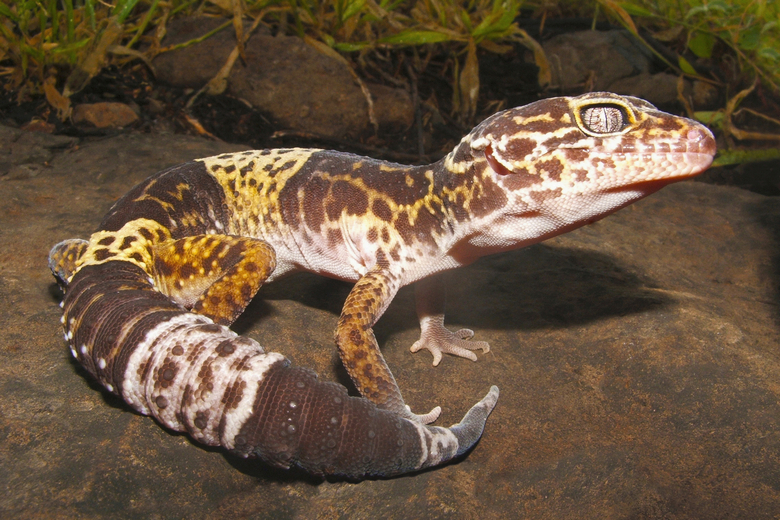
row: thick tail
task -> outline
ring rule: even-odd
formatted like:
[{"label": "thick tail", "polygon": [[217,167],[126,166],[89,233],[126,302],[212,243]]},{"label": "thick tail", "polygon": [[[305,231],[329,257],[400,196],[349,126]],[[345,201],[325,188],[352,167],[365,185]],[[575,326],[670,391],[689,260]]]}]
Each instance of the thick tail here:
[{"label": "thick tail", "polygon": [[144,270],[127,262],[111,261],[81,268],[70,280],[63,303],[65,337],[76,359],[110,391],[123,397],[136,411],[153,416],[170,429],[187,432],[195,439],[207,445],[220,445],[244,456],[255,456],[279,467],[299,466],[312,473],[341,475],[355,478],[396,475],[440,464],[467,451],[477,442],[499,395],[496,386],[466,414],[461,422],[449,428],[426,426],[381,409],[365,399],[348,396],[343,385],[319,381],[313,371],[290,366],[290,362],[279,353],[267,353],[253,340],[244,338],[200,315],[188,311],[154,289]]}]

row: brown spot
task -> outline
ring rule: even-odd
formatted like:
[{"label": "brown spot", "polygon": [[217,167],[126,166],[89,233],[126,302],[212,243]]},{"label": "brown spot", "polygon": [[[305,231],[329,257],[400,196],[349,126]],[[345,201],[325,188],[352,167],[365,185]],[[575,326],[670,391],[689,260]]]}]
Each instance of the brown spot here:
[{"label": "brown spot", "polygon": [[377,229],[373,227],[368,230],[366,237],[369,242],[373,243],[377,241],[378,239],[378,234]]},{"label": "brown spot", "polygon": [[576,148],[570,148],[564,150],[564,154],[567,160],[574,162],[583,162],[589,158],[589,154],[587,150]]},{"label": "brown spot", "polygon": [[138,232],[147,240],[152,240],[154,237],[153,233],[149,230],[145,228],[140,228]]},{"label": "brown spot", "polygon": [[660,123],[656,126],[659,128],[666,131],[673,131],[682,129],[684,126],[682,122],[680,122],[679,118],[674,117],[664,117],[660,118]]},{"label": "brown spot", "polygon": [[106,249],[99,249],[94,252],[94,258],[99,261],[105,260],[107,259],[115,256],[115,254],[110,252],[110,250]]},{"label": "brown spot", "polygon": [[569,112],[569,105],[567,101],[561,97],[557,99],[548,99],[533,103],[513,110],[526,117],[548,114],[553,121],[558,121]]},{"label": "brown spot", "polygon": [[160,395],[155,398],[155,404],[156,404],[158,408],[163,409],[167,407],[169,403],[166,397],[161,395]]},{"label": "brown spot", "polygon": [[221,331],[222,329],[219,325],[215,324],[206,324],[199,326],[199,328],[202,332],[209,333],[216,333]]},{"label": "brown spot", "polygon": [[119,245],[120,250],[125,250],[129,248],[134,241],[136,241],[136,237],[132,236],[126,236],[123,240],[120,246]]},{"label": "brown spot", "polygon": [[177,356],[182,355],[184,352],[184,350],[182,346],[181,345],[177,345],[172,349],[171,353]]},{"label": "brown spot", "polygon": [[609,157],[602,158],[596,158],[595,163],[597,170],[601,170],[602,168],[607,169],[615,169],[615,163],[613,159]]},{"label": "brown spot", "polygon": [[224,357],[228,356],[235,351],[235,347],[230,340],[224,340],[217,346],[215,350],[218,355]]},{"label": "brown spot", "polygon": [[576,181],[579,182],[584,182],[588,180],[588,171],[584,169],[576,169],[572,171],[572,173]]},{"label": "brown spot", "polygon": [[537,163],[537,170],[547,172],[549,179],[556,181],[561,181],[561,175],[564,169],[564,165],[556,156],[546,161],[541,161]]},{"label": "brown spot", "polygon": [[239,170],[240,176],[244,177],[249,173],[253,171],[255,166],[255,161],[251,161],[248,163]]},{"label": "brown spot", "polygon": [[303,193],[303,219],[309,227],[311,229],[316,231],[320,229],[324,221],[325,215],[325,199],[327,195],[329,184],[327,181],[319,177],[312,177],[306,184]]},{"label": "brown spot", "polygon": [[162,379],[166,381],[170,381],[174,379],[175,375],[175,371],[173,369],[167,368],[163,370],[162,375]]},{"label": "brown spot", "polygon": [[196,427],[202,430],[206,428],[207,424],[208,424],[207,419],[202,416],[202,412],[198,412],[198,414],[196,417],[193,422]]},{"label": "brown spot", "polygon": [[541,176],[530,173],[527,168],[523,167],[515,171],[512,175],[508,175],[500,178],[500,182],[509,190],[517,190],[527,188],[542,181]]},{"label": "brown spot", "polygon": [[156,256],[155,261],[155,270],[158,275],[165,277],[171,277],[174,273],[176,269],[174,265],[170,262]]},{"label": "brown spot", "polygon": [[503,207],[507,204],[507,198],[502,188],[495,183],[492,179],[486,177],[481,180],[482,191],[470,201],[469,209],[472,214],[478,217],[483,216]]},{"label": "brown spot", "polygon": [[540,204],[545,201],[557,198],[561,196],[562,192],[562,188],[557,188],[553,190],[532,191],[529,196],[536,202]]},{"label": "brown spot", "polygon": [[384,200],[380,199],[375,199],[372,204],[372,211],[376,217],[386,222],[391,222],[392,218],[392,212],[388,204]]},{"label": "brown spot", "polygon": [[406,211],[399,213],[394,223],[395,228],[398,232],[403,240],[406,244],[410,244],[414,239],[414,231],[409,221],[409,217]]},{"label": "brown spot", "polygon": [[356,329],[352,329],[349,333],[349,342],[356,346],[360,346],[364,343],[362,335],[360,331]]},{"label": "brown spot", "polygon": [[132,254],[128,257],[138,262],[142,262],[143,259],[140,253],[136,252]]},{"label": "brown spot", "polygon": [[386,244],[390,242],[390,237],[389,232],[387,228],[383,228],[381,234],[382,242]]},{"label": "brown spot", "polygon": [[[198,275],[198,270],[189,263],[185,263],[180,265],[178,275],[179,273],[179,278],[184,279],[188,279],[192,276]],[[170,270],[173,272],[173,269]]]},{"label": "brown spot", "polygon": [[500,151],[499,155],[510,158],[512,160],[521,160],[533,152],[537,145],[535,140],[528,138],[511,138],[506,145],[506,151]]},{"label": "brown spot", "polygon": [[569,145],[573,144],[580,140],[583,136],[582,132],[576,129],[574,129],[559,137],[553,137],[543,142],[543,147],[549,150],[559,149],[562,144]]},{"label": "brown spot", "polygon": [[343,209],[346,209],[349,215],[364,215],[368,206],[368,197],[364,190],[357,187],[346,181],[335,181],[331,188],[331,198],[328,202],[326,208],[327,213],[330,220],[335,220],[341,214]]},{"label": "brown spot", "polygon": [[98,241],[98,245],[103,246],[107,246],[111,245],[114,241],[115,237],[111,236],[107,236]]},{"label": "brown spot", "polygon": [[397,243],[390,252],[390,256],[394,261],[398,262],[400,259],[400,255],[399,253],[400,247]]},{"label": "brown spot", "polygon": [[279,167],[268,171],[268,176],[272,178],[276,176],[280,172],[290,169],[296,165],[296,161],[294,159],[283,164]]}]

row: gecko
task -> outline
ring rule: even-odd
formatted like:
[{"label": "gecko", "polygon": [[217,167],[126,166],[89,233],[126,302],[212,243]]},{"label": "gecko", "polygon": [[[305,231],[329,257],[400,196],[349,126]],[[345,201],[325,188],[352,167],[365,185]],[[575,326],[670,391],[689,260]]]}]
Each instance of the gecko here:
[{"label": "gecko", "polygon": [[[500,394],[495,386],[451,427],[434,426],[440,407],[419,415],[410,411],[371,331],[401,287],[414,283],[421,334],[411,351],[429,350],[436,366],[445,354],[476,360],[475,350],[489,351],[487,342],[472,340],[472,330],[451,331],[444,326],[445,282],[441,273],[469,264],[483,256],[522,248],[595,221],[672,183],[696,175],[711,165],[716,148],[712,132],[695,121],[661,112],[642,99],[606,93],[590,94],[546,99],[494,114],[476,126],[451,152],[433,165],[407,166],[341,152],[300,148],[244,151],[200,159],[163,170],[133,188],[113,205],[89,240],[67,239],[52,248],[48,264],[64,292],[62,324],[72,355],[109,392],[116,394],[135,410],[206,445],[221,446],[242,457],[256,457],[279,468],[299,467],[313,474],[357,478],[394,476],[441,464],[468,452],[479,439]],[[263,285],[295,271],[306,271],[354,283],[336,325],[335,340],[340,358],[361,397],[350,396],[343,385],[319,380],[312,370],[295,366],[281,353],[267,352],[253,339],[237,335],[229,327]]]}]

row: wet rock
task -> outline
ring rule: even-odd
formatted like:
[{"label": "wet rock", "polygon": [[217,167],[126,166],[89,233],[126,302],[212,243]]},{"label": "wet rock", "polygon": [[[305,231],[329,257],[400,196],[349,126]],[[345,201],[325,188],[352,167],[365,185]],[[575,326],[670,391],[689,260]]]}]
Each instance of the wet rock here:
[{"label": "wet rock", "polygon": [[[368,115],[368,104],[363,93],[345,64],[335,59],[321,54],[297,37],[273,36],[258,30],[246,44],[246,62],[237,61],[230,74],[226,93],[249,102],[254,107],[272,116],[283,128],[309,132],[333,138],[356,137],[372,130]],[[154,61],[158,79],[176,86],[199,89],[216,75],[235,46],[235,37],[231,29],[226,29],[197,44],[158,56]],[[406,91],[369,84],[369,90],[375,98],[375,111],[380,128],[390,130],[411,126],[414,115],[410,97]],[[171,22],[165,44],[176,44],[201,35],[218,26],[224,20],[209,18],[189,18]]]}]

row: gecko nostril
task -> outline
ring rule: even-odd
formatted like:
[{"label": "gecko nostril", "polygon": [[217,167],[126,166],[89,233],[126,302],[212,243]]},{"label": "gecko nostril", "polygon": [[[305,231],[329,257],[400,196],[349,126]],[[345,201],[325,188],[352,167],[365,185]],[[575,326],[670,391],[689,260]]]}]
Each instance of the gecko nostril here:
[{"label": "gecko nostril", "polygon": [[688,131],[686,136],[688,141],[688,145],[689,151],[714,155],[716,151],[716,145],[714,137],[708,129],[704,128],[693,128]]},{"label": "gecko nostril", "polygon": [[702,140],[705,138],[704,134],[701,130],[697,129],[692,129],[688,131],[687,135],[687,139],[690,141],[697,142]]}]

